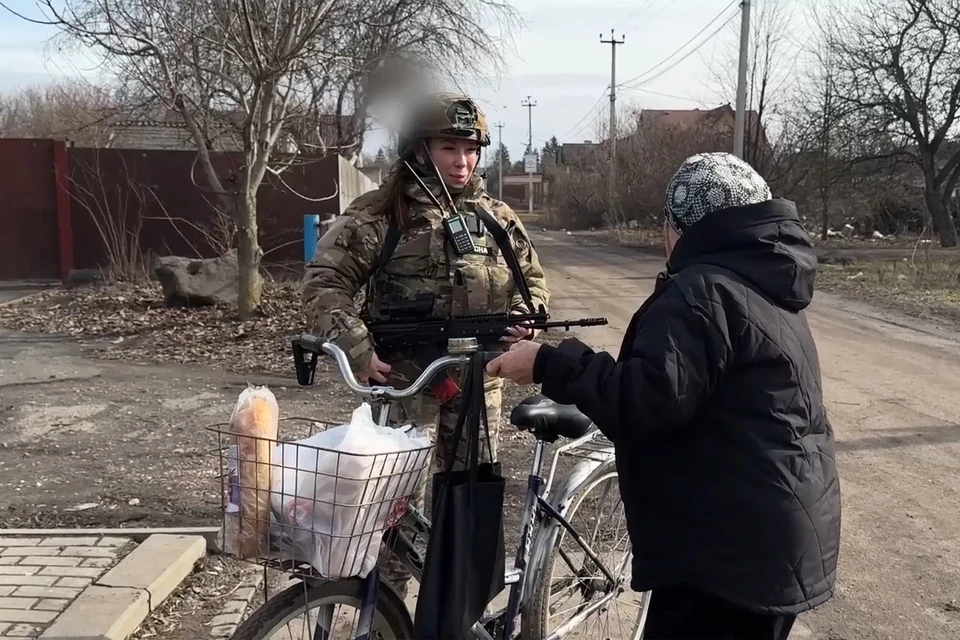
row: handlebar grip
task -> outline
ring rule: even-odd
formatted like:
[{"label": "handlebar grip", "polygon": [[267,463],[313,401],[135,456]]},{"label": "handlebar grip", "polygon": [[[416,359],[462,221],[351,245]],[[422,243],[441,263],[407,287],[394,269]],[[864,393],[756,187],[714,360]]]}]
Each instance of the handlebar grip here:
[{"label": "handlebar grip", "polygon": [[310,334],[304,333],[299,336],[296,340],[297,344],[305,350],[313,353],[322,354],[322,346],[326,343],[325,339]]}]

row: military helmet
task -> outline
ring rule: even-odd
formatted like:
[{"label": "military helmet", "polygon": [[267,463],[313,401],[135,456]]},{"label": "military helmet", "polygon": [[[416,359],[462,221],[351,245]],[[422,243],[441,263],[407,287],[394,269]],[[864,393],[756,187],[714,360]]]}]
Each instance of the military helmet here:
[{"label": "military helmet", "polygon": [[478,105],[465,94],[441,93],[432,96],[415,108],[399,136],[398,145],[399,156],[403,157],[412,151],[416,142],[421,139],[434,137],[477,141],[480,146],[490,145],[490,135],[485,115]]}]

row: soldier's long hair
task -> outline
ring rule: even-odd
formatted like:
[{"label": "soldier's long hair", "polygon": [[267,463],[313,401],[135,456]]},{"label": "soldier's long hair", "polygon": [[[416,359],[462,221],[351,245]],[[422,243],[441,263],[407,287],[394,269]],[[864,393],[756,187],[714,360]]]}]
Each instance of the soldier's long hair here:
[{"label": "soldier's long hair", "polygon": [[393,226],[404,229],[410,226],[410,198],[407,194],[406,176],[403,171],[398,171],[392,175],[384,186],[384,193],[383,204],[379,212]]},{"label": "soldier's long hair", "polygon": [[408,228],[411,222],[410,199],[406,192],[408,177],[403,169],[392,173],[384,185],[384,198],[380,212],[388,221],[392,225],[404,230]]}]

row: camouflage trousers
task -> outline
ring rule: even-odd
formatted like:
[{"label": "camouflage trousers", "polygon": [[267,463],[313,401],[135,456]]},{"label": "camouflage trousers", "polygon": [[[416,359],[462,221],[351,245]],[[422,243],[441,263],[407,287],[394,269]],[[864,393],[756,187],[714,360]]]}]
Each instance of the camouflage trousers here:
[{"label": "camouflage trousers", "polygon": [[[434,473],[445,471],[446,455],[451,449],[459,414],[461,395],[442,405],[429,391],[417,397],[398,402],[391,417],[398,424],[408,424],[412,422],[422,428],[435,443],[430,467],[413,498],[413,503],[419,510],[424,511],[426,491]],[[502,411],[502,379],[484,377],[484,395],[490,437],[489,448],[481,428],[480,462],[496,461]],[[405,598],[411,576],[408,570],[390,549],[383,546],[378,563],[383,577],[388,582]],[[466,446],[466,431],[465,429],[456,450],[456,459],[453,466],[454,470],[465,468]],[[403,371],[394,364],[394,370],[390,377],[401,382],[397,386],[404,386],[416,377],[416,373]],[[409,537],[414,533],[401,527]]]}]

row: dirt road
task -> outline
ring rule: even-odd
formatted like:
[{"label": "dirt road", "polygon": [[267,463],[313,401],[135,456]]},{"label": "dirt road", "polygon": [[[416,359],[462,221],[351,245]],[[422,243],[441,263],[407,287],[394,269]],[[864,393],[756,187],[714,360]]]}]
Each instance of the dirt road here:
[{"label": "dirt road", "polygon": [[[956,423],[960,401],[960,341],[953,335],[831,296],[818,294],[809,316],[822,363],[827,404],[837,434],[842,485],[843,523],[838,596],[828,605],[801,618],[804,624],[791,637],[813,637],[821,640],[916,639],[932,640],[960,637],[960,426]],[[642,300],[652,291],[654,278],[664,261],[629,249],[619,249],[559,233],[546,233],[535,240],[550,276],[555,315],[605,315],[610,326],[583,330],[582,335],[595,345],[616,351],[626,324]]]},{"label": "dirt road", "polygon": [[[819,345],[829,408],[838,437],[844,508],[839,594],[828,606],[806,616],[792,638],[814,637],[819,640],[922,639],[960,638],[960,428],[955,422],[960,391],[960,345],[954,335],[822,294],[808,314]],[[122,526],[203,525],[218,522],[211,435],[202,426],[228,418],[237,395],[248,381],[271,384],[286,415],[346,416],[355,403],[341,387],[298,389],[291,378],[241,377],[199,367],[130,364],[92,359],[88,349],[72,341],[0,332],[0,491],[5,497],[0,526]],[[581,337],[597,346],[616,350],[628,320],[651,289],[662,259],[556,232],[539,234],[535,239],[547,269],[557,317],[607,316],[611,325],[581,330]],[[510,485],[511,513],[515,513],[531,451],[529,437],[507,431],[502,449],[505,468],[516,478]],[[528,389],[510,387],[504,404],[511,407]]]}]

